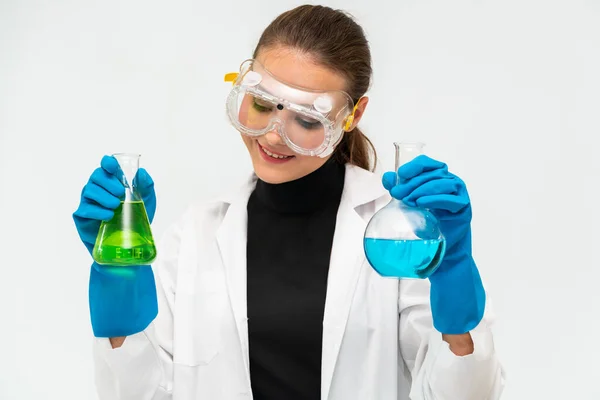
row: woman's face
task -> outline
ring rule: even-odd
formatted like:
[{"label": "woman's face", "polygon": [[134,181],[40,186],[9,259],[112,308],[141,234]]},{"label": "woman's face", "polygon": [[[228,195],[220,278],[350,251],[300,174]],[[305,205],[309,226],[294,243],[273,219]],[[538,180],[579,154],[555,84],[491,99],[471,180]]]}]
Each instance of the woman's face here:
[{"label": "woman's face", "polygon": [[[323,158],[296,154],[287,146],[277,132],[273,130],[257,138],[253,138],[242,135],[243,140],[248,149],[256,175],[263,181],[276,184],[295,180],[307,175],[321,167],[332,155]],[[314,90],[345,90],[346,84],[344,77],[314,62],[310,57],[286,48],[277,47],[261,49],[256,59],[277,78],[296,86]],[[288,157],[286,158],[275,158],[267,153]]]}]

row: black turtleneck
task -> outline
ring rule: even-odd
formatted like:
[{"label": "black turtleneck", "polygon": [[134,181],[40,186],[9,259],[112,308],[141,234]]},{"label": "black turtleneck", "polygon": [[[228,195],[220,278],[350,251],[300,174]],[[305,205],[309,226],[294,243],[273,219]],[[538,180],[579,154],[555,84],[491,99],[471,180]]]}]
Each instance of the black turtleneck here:
[{"label": "black turtleneck", "polygon": [[345,167],[330,158],[321,168],[300,179],[280,184],[269,184],[259,179],[247,205],[248,217],[247,266],[247,294],[251,383],[255,400],[320,400],[321,380],[322,329],[329,264],[338,207],[344,184]]}]

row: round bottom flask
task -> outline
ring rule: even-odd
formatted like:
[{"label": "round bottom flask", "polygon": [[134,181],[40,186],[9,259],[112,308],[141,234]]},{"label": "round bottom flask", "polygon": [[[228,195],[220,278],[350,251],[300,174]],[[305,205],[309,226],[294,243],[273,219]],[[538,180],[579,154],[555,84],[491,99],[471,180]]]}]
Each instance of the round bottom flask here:
[{"label": "round bottom flask", "polygon": [[[401,201],[393,198],[388,204],[373,215],[366,228],[364,236],[364,250],[368,261],[374,270],[384,277],[425,279],[429,277],[439,266],[444,256],[446,243],[440,229],[438,220],[431,212],[426,209],[408,206]],[[394,143],[396,152],[395,173],[403,165],[422,153],[424,144],[419,143]]]}]

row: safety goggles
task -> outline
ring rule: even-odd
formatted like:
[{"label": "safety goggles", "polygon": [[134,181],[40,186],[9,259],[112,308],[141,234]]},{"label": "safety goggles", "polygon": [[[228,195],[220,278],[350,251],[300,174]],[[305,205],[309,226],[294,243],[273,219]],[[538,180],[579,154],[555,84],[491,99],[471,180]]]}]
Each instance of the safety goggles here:
[{"label": "safety goggles", "polygon": [[290,149],[299,154],[304,155],[324,157],[332,153],[335,147],[340,141],[344,131],[348,131],[352,124],[356,108],[350,96],[345,91],[316,91],[300,88],[280,81],[256,60],[251,59],[243,62],[238,73],[230,73],[225,76],[225,81],[234,83],[227,100],[227,114],[232,125],[243,134],[253,137],[257,137],[275,130]]}]

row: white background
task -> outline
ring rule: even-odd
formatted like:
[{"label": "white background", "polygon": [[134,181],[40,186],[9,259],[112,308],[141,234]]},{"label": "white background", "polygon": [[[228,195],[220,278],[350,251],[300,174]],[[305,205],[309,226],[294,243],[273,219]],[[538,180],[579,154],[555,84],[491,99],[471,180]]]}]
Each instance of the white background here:
[{"label": "white background", "polygon": [[[474,210],[474,252],[497,312],[496,343],[508,375],[504,399],[600,399],[600,289],[600,263],[594,254],[600,245],[598,201],[600,130],[600,1],[369,0],[342,0],[325,3],[351,12],[365,28],[373,50],[374,77],[369,108],[361,126],[376,144],[381,156],[381,171],[392,168],[392,140],[415,139],[426,141],[428,155],[444,161],[468,183]],[[300,3],[291,0],[217,1],[181,1],[1,0],[0,5],[0,231],[0,399],[95,399],[87,293],[90,258],[77,236],[71,215],[78,205],[81,188],[106,152],[137,151],[156,182],[158,210],[153,229],[158,237],[192,198],[212,196],[249,173],[251,165],[238,134],[225,123],[224,100],[230,86],[222,81],[224,73],[237,70],[240,62],[249,57],[262,30],[277,14]]]}]

